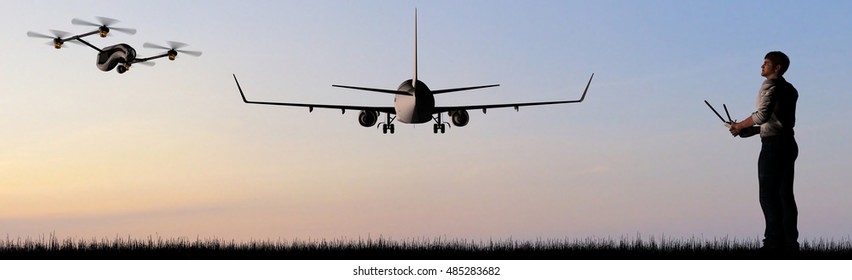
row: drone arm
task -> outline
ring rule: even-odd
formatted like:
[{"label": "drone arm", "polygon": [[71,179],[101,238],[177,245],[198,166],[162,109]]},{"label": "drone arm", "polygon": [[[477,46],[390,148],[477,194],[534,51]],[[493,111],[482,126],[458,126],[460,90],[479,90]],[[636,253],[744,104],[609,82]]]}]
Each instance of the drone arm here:
[{"label": "drone arm", "polygon": [[103,51],[102,50],[91,44],[81,38],[81,36],[89,36],[87,35],[77,35],[79,36],[75,36],[67,40],[75,39],[80,42],[94,49],[99,52]]},{"label": "drone arm", "polygon": [[99,30],[95,30],[95,31],[90,32],[74,36],[75,37],[69,38],[69,40],[74,39],[79,39],[81,38],[90,36],[95,34],[99,34]]},{"label": "drone arm", "polygon": [[161,58],[166,57],[170,56],[169,55],[168,53],[164,54],[149,57],[145,58],[139,58],[135,59],[136,61],[143,62],[147,61]]}]

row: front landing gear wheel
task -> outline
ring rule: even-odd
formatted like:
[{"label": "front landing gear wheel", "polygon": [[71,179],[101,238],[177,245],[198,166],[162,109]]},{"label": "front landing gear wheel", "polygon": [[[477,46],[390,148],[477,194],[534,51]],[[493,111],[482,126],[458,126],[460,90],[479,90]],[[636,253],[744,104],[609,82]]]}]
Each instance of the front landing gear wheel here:
[{"label": "front landing gear wheel", "polygon": [[390,132],[390,134],[394,134],[395,130],[395,126],[392,122],[396,119],[395,118],[391,118],[390,114],[387,114],[387,121],[380,124],[382,128],[383,134],[388,134],[386,133]]},{"label": "front landing gear wheel", "polygon": [[441,135],[442,133],[443,135],[446,131],[446,125],[444,124],[433,124],[433,132],[434,134],[438,134],[440,130]]},{"label": "front landing gear wheel", "polygon": [[395,125],[393,124],[383,124],[382,127],[383,134],[388,134],[389,131],[391,133],[389,134],[394,134],[395,130]]},{"label": "front landing gear wheel", "polygon": [[442,116],[439,112],[436,119],[434,116],[433,119],[436,122],[433,126],[433,130],[434,134],[438,134],[439,130],[442,135],[446,132],[446,128],[448,124],[447,122],[443,122],[442,120]]}]

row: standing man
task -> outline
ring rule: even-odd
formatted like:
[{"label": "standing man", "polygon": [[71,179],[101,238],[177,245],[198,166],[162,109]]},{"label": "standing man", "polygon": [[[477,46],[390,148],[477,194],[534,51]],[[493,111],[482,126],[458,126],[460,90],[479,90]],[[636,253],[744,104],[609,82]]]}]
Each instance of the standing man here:
[{"label": "standing man", "polygon": [[760,204],[765,218],[765,230],[762,250],[773,255],[782,254],[796,254],[799,249],[797,223],[797,208],[794,198],[793,188],[794,178],[794,167],[799,151],[794,136],[795,116],[798,93],[794,86],[785,80],[783,76],[790,64],[788,56],[779,51],[773,51],[766,54],[760,75],[766,78],[761,87],[757,99],[755,112],[741,122],[731,124],[730,131],[732,135],[744,138],[759,134],[762,142],[762,146],[758,161],[759,193]]}]

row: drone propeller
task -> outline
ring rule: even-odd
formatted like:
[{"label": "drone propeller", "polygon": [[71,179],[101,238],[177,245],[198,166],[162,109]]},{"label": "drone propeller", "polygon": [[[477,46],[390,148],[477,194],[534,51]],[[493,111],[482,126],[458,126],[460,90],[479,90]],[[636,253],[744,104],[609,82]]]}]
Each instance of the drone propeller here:
[{"label": "drone propeller", "polygon": [[148,48],[166,50],[168,51],[169,57],[170,60],[174,60],[178,53],[185,54],[196,57],[201,56],[202,52],[197,51],[180,50],[189,45],[181,42],[167,41],[168,47],[158,45],[151,43],[144,43],[142,47]]},{"label": "drone propeller", "polygon": [[72,24],[78,25],[98,27],[100,32],[100,37],[106,37],[110,30],[113,30],[132,35],[136,33],[136,29],[128,28],[113,27],[111,26],[119,22],[119,20],[103,17],[95,17],[100,24],[90,22],[77,18],[72,19]]},{"label": "drone propeller", "polygon": [[53,33],[53,36],[51,36],[31,31],[27,32],[27,36],[30,37],[36,38],[53,39],[63,39],[63,37],[70,37],[71,33],[63,31],[55,30],[49,30],[52,35]]},{"label": "drone propeller", "polygon": [[155,62],[153,61],[138,61],[136,62],[131,63],[134,64],[139,64],[147,66],[154,66],[155,64]]},{"label": "drone propeller", "polygon": [[[69,38],[72,34],[68,32],[56,30],[49,30],[53,36],[51,36],[31,31],[27,32],[27,36],[33,38],[51,39],[53,41],[47,42],[48,45],[52,45],[58,49],[63,47],[64,42],[63,38]],[[67,41],[70,42],[77,42],[75,41]]]}]

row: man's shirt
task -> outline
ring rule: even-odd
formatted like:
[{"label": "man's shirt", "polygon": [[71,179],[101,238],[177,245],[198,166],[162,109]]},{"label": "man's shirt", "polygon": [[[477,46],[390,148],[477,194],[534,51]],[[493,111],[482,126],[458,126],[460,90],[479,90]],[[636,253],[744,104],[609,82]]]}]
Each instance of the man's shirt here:
[{"label": "man's shirt", "polygon": [[792,136],[794,133],[796,104],[798,97],[798,93],[796,89],[782,77],[778,77],[775,79],[768,79],[763,82],[759,91],[756,102],[757,111],[752,114],[752,118],[755,123],[760,126],[760,135],[762,138],[781,135],[788,135]]}]

